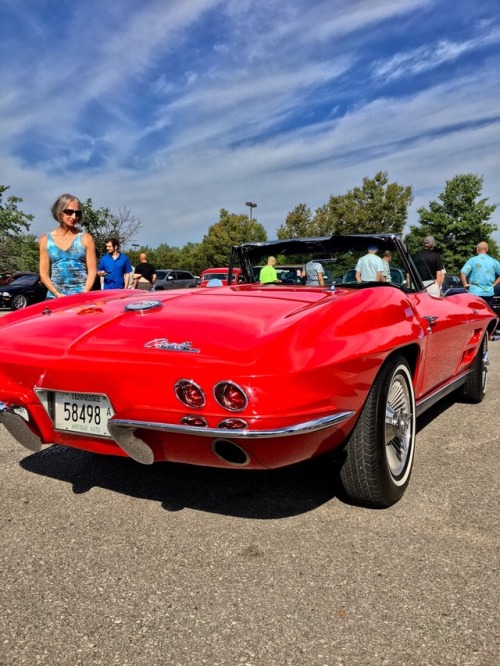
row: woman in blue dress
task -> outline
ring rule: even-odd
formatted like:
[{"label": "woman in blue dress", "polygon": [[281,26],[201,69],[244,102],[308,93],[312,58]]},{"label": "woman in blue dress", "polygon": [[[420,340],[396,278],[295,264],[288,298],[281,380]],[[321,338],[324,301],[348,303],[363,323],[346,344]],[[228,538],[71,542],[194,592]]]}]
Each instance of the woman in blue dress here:
[{"label": "woman in blue dress", "polygon": [[57,298],[67,295],[85,292],[92,289],[96,276],[96,257],[95,244],[91,235],[80,230],[77,226],[83,215],[82,207],[79,199],[69,194],[62,194],[51,207],[52,216],[59,222],[59,227],[40,238],[40,265],[39,270],[42,281],[48,290],[47,298]]}]

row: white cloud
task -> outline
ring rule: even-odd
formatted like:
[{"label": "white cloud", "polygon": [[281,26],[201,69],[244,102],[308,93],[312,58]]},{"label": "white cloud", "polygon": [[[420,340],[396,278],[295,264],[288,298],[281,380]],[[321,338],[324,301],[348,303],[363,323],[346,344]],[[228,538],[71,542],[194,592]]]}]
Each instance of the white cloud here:
[{"label": "white cloud", "polygon": [[[445,181],[458,173],[474,172],[485,176],[485,195],[495,202],[500,142],[500,92],[497,85],[499,58],[493,53],[471,77],[457,70],[446,80],[411,89],[411,78],[496,45],[500,36],[493,19],[479,23],[462,42],[449,37],[422,39],[418,47],[375,60],[375,69],[356,70],[364,42],[377,53],[379,24],[393,18],[398,25],[403,17],[438,4],[437,0],[346,1],[341,2],[184,0],[95,4],[76,1],[76,12],[59,43],[46,42],[31,66],[24,56],[9,57],[9,67],[0,71],[0,111],[4,139],[0,149],[1,182],[24,199],[23,209],[36,215],[34,231],[41,234],[50,224],[49,206],[63,190],[116,211],[126,206],[145,223],[138,242],[155,246],[162,242],[177,245],[200,240],[222,207],[246,214],[245,200],[259,203],[254,214],[272,237],[290,209],[303,202],[315,208],[381,170],[388,171],[390,179],[413,187],[416,195],[409,218],[415,222],[417,209],[444,190]],[[373,70],[381,80],[395,82],[406,76],[408,89],[389,95],[384,87],[373,88]],[[183,51],[197,28],[203,33],[212,30],[211,40]],[[18,144],[33,140],[38,145],[37,159],[30,162]],[[93,103],[103,122],[98,128],[89,111]],[[34,21],[32,29],[43,42],[44,36]],[[356,34],[355,44],[338,38]],[[148,106],[141,109],[141,94],[147,95]],[[183,65],[172,70],[172,58]]]},{"label": "white cloud", "polygon": [[396,54],[387,60],[375,63],[374,70],[375,77],[389,81],[406,76],[412,76],[432,70],[442,65],[456,60],[465,54],[480,50],[500,42],[500,29],[493,28],[480,36],[460,42],[455,42],[445,39],[429,45],[422,46],[411,51]]}]

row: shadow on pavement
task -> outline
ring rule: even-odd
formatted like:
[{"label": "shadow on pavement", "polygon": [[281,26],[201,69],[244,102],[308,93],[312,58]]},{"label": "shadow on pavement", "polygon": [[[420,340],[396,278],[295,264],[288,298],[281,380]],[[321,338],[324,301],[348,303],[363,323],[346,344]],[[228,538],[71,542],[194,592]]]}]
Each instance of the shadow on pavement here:
[{"label": "shadow on pavement", "polygon": [[77,494],[86,493],[96,486],[129,496],[159,502],[166,511],[178,511],[187,508],[214,513],[254,519],[273,519],[287,517],[307,512],[333,499],[339,491],[336,485],[334,465],[329,458],[311,461],[283,469],[265,471],[237,470],[202,467],[172,463],[156,463],[151,466],[144,466],[126,458],[93,454],[57,445],[52,446],[25,458],[19,463],[25,470],[72,484],[73,492]]},{"label": "shadow on pavement", "polygon": [[[262,471],[214,468],[163,462],[146,467],[128,458],[98,455],[58,445],[54,445],[25,458],[19,463],[25,470],[72,484],[74,494],[83,494],[96,487],[138,498],[158,502],[168,511],[178,511],[187,508],[213,513],[255,519],[272,519],[288,517],[310,511],[335,498],[350,505],[338,482],[332,457],[328,456],[282,469]],[[417,446],[419,433],[432,421],[456,403],[456,397],[449,396],[423,414],[417,421]]]}]

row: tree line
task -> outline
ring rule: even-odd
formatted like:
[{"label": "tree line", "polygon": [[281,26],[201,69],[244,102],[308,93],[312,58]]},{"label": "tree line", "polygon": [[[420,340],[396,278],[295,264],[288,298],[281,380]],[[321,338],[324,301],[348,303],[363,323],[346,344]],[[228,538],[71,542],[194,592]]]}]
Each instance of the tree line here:
[{"label": "tree line", "polygon": [[[288,213],[285,220],[276,230],[276,237],[280,239],[331,235],[393,233],[403,236],[411,253],[420,249],[424,238],[429,235],[433,236],[448,273],[457,273],[468,258],[474,255],[477,243],[483,240],[488,241],[492,257],[500,258],[498,245],[491,237],[497,226],[489,221],[497,207],[482,196],[483,178],[475,174],[460,174],[447,181],[443,192],[426,207],[418,208],[419,221],[404,236],[404,230],[408,217],[408,209],[413,200],[413,188],[389,181],[387,172],[377,172],[373,178],[364,178],[361,185],[343,194],[330,196],[327,202],[313,212],[307,204],[301,203]],[[84,212],[82,227],[94,236],[98,258],[105,253],[105,240],[109,237],[117,237],[134,266],[138,262],[140,252],[146,252],[149,261],[159,268],[182,268],[199,274],[204,268],[227,265],[231,247],[246,242],[261,242],[269,239],[262,224],[246,215],[231,213],[225,209],[220,210],[219,219],[211,225],[199,243],[188,243],[180,248],[163,243],[154,248],[133,243],[144,223],[126,208],[114,213],[108,208],[96,208],[90,198],[82,204]],[[24,213],[19,207],[23,200],[13,195],[3,198],[10,186],[0,185],[0,271],[17,270],[38,271],[38,240],[30,231],[33,215]]]}]

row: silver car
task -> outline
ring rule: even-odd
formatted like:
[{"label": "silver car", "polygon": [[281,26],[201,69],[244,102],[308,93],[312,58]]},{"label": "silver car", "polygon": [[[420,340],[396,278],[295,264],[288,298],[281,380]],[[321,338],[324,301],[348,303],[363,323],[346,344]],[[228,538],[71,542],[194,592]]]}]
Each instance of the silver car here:
[{"label": "silver car", "polygon": [[190,288],[197,286],[197,281],[195,277],[191,272],[183,270],[167,269],[158,269],[156,272],[156,281],[154,290],[157,291],[169,289]]}]

